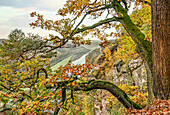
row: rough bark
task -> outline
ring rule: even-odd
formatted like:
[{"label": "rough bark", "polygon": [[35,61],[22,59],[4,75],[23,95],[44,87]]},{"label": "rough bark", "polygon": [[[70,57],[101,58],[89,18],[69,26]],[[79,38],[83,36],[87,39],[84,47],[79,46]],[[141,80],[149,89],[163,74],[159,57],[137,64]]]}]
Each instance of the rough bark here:
[{"label": "rough bark", "polygon": [[153,75],[154,85],[153,90],[154,88],[154,94],[157,99],[167,99],[169,98],[170,88],[170,48],[170,0],[152,0],[152,39],[153,59]]}]

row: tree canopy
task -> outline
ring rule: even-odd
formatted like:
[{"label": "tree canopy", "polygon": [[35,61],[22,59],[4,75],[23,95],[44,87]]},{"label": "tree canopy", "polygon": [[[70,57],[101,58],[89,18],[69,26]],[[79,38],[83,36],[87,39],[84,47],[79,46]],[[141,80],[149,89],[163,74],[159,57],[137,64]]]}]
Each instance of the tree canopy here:
[{"label": "tree canopy", "polygon": [[[142,109],[142,106],[131,98],[126,91],[106,79],[99,77],[99,75],[103,75],[103,70],[106,71],[106,65],[111,68],[114,60],[118,58],[122,59],[126,64],[132,59],[140,56],[145,64],[147,76],[147,81],[148,99],[151,104],[154,100],[153,87],[153,71],[152,48],[151,25],[151,12],[150,7],[151,3],[150,0],[93,0],[95,1],[87,0],[67,0],[63,8],[58,10],[57,15],[63,17],[61,20],[45,20],[42,15],[35,12],[30,13],[31,17],[37,17],[36,21],[31,23],[30,26],[34,28],[40,27],[40,28],[48,30],[55,31],[57,35],[50,35],[49,38],[42,38],[38,35],[29,34],[26,36],[22,31],[17,29],[11,32],[8,40],[4,41],[0,47],[1,51],[1,62],[0,71],[1,75],[0,80],[0,99],[3,103],[4,107],[2,111],[11,110],[26,114],[33,113],[39,114],[52,112],[56,115],[62,109],[69,111],[70,103],[77,105],[77,95],[81,96],[83,92],[90,94],[96,89],[103,89],[108,91],[118,99],[126,109]],[[74,47],[85,44],[90,45],[90,40],[85,37],[90,35],[101,40],[100,46],[105,48],[103,52],[105,53],[104,57],[104,61],[98,71],[98,78],[89,74],[89,73],[94,67],[94,65],[89,63],[87,59],[85,64],[79,65],[75,65],[69,64],[63,67],[61,66],[55,71],[51,70],[49,61],[50,57],[56,55],[56,49],[64,46],[69,40],[76,46]],[[111,44],[108,40],[108,37],[117,38],[116,42]],[[113,47],[117,50],[112,53],[109,47]],[[129,10],[133,8],[134,10],[133,14],[129,14]],[[82,114],[83,108],[79,107],[79,114]],[[93,24],[86,22],[88,17],[90,21],[94,21]]]}]

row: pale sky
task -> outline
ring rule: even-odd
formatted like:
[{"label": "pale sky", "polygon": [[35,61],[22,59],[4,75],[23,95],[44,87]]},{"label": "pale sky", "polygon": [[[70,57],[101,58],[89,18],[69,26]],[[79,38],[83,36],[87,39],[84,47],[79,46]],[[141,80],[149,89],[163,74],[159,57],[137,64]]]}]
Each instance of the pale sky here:
[{"label": "pale sky", "polygon": [[33,33],[38,34],[41,36],[48,36],[52,31],[51,32],[49,31],[36,28],[37,29],[32,29],[29,25],[29,23],[33,22],[37,18],[31,18],[29,14],[32,12],[36,11],[38,13],[43,14],[45,19],[57,19],[57,18],[56,14],[59,8],[63,7],[63,4],[64,6],[66,0],[0,0],[0,38],[7,38],[12,29],[13,31],[15,28],[22,29],[25,33],[29,33],[29,32]]},{"label": "pale sky", "polygon": [[[6,39],[11,31],[15,29],[15,28],[22,29],[23,32],[27,33],[31,33],[38,34],[43,37],[48,37],[49,34],[55,34],[55,32],[53,31],[43,30],[39,28],[32,29],[29,25],[29,23],[33,22],[37,19],[35,18],[30,17],[30,13],[35,11],[38,13],[43,15],[45,19],[49,19],[56,20],[60,18],[56,15],[59,8],[62,8],[64,5],[66,0],[0,0],[0,39],[4,38]],[[96,20],[86,20],[84,24],[88,25],[96,22]],[[131,14],[133,10],[129,10],[129,14]],[[94,39],[96,38],[92,38],[90,39]],[[103,18],[102,16],[101,18]]]}]

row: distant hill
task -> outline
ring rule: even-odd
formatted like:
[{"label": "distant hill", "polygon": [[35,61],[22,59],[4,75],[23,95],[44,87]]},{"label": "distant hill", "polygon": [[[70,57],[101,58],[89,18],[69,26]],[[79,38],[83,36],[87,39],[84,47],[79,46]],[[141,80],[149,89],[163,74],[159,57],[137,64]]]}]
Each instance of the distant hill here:
[{"label": "distant hill", "polygon": [[[91,45],[81,45],[88,49],[93,50],[100,47],[99,44],[102,42],[99,40],[91,40]],[[116,40],[108,40],[112,43]]]},{"label": "distant hill", "polygon": [[[69,61],[74,61],[79,59],[80,58],[84,55],[88,53],[93,50],[95,51],[91,52],[89,56],[86,56],[91,60],[95,57],[98,56],[99,50],[98,52],[99,45],[101,41],[99,40],[91,40],[91,45],[83,45],[75,47],[74,48],[74,44],[70,41],[65,45],[61,48],[56,49],[57,51],[57,55],[56,57],[52,57],[50,61],[51,65],[52,66],[71,56],[71,60]],[[2,41],[7,39],[0,39],[0,44],[2,44]],[[96,53],[94,57],[94,55],[92,57],[92,53],[93,54]],[[113,42],[115,41],[110,41]],[[94,50],[95,49],[97,50]]]},{"label": "distant hill", "polygon": [[91,45],[79,45],[81,46],[74,47],[74,43],[73,45],[72,41],[70,41],[65,45],[61,48],[57,49],[57,57],[53,57],[50,62],[51,63],[51,67],[52,66],[71,56],[72,56],[71,61],[73,61],[77,60],[83,56],[84,55],[93,50],[100,47],[99,46],[99,45],[101,41],[99,40],[91,40]]},{"label": "distant hill", "polygon": [[71,56],[72,56],[71,61],[74,61],[80,58],[85,54],[91,51],[91,50],[88,49],[83,46],[73,47],[75,46],[71,43],[67,43],[66,45],[61,48],[58,48],[57,51],[57,56],[52,58],[50,61],[51,65],[52,66]]}]

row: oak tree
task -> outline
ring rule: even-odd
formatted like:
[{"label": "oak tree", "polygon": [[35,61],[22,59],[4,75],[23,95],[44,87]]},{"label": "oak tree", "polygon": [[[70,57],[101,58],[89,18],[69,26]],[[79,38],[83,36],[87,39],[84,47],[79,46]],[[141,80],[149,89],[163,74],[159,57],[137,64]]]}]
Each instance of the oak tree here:
[{"label": "oak tree", "polygon": [[[153,88],[155,82],[157,90],[161,86],[159,91],[154,90],[156,98],[167,99],[169,96],[169,92],[164,91],[169,90],[168,81],[168,67],[169,63],[167,61],[169,56],[167,51],[169,40],[168,42],[169,15],[162,11],[159,20],[166,20],[164,21],[158,21],[161,26],[156,26],[156,28],[163,28],[161,31],[165,37],[162,37],[157,40],[153,41],[153,50],[152,45],[150,38],[149,40],[141,30],[139,25],[134,23],[128,13],[129,9],[134,2],[131,0],[96,0],[92,1],[88,0],[67,0],[67,1],[63,8],[59,9],[58,13],[56,14],[64,18],[60,20],[45,20],[42,15],[38,14],[35,12],[31,13],[31,17],[37,17],[36,21],[30,24],[33,28],[38,27],[49,30],[55,31],[58,35],[50,35],[50,39],[43,39],[43,44],[40,44],[39,51],[42,48],[48,48],[43,52],[47,53],[63,46],[70,40],[75,44],[75,46],[83,44],[90,44],[90,40],[85,40],[84,37],[90,34],[91,35],[97,37],[102,41],[101,46],[105,46],[108,44],[107,37],[113,37],[118,35],[112,31],[120,23],[122,25],[134,42],[136,46],[136,50],[143,60],[147,71],[147,76],[149,96],[149,100],[151,101],[154,99]],[[10,91],[2,94],[2,97],[9,97],[14,99],[17,97],[12,97],[11,92],[19,95],[19,99],[17,98],[18,105],[17,106],[18,109],[22,108],[24,113],[28,107],[31,111],[42,112],[42,109],[47,110],[53,110],[55,115],[59,112],[60,108],[65,108],[66,103],[71,99],[74,104],[74,93],[77,91],[90,91],[94,89],[104,89],[108,91],[113,95],[127,108],[142,109],[141,106],[132,101],[124,91],[114,84],[110,82],[102,80],[87,80],[88,73],[86,74],[93,66],[87,63],[81,66],[79,65],[60,67],[53,74],[48,67],[46,72],[46,69],[37,68],[36,75],[33,73],[29,73],[32,69],[29,66],[28,76],[23,78],[22,72],[18,73],[21,78],[21,84],[15,86],[13,82],[19,80],[19,76],[14,80],[17,75],[8,80],[6,77],[10,70],[7,71],[3,70],[3,80],[7,79],[8,83],[3,84],[3,83],[0,84],[2,89]],[[157,7],[161,8],[160,5],[166,4],[165,10],[169,8],[169,4],[168,0],[163,1],[165,2],[153,2],[153,18],[156,14],[154,8]],[[135,7],[137,10],[138,6],[148,5],[149,8],[151,4],[149,0],[135,0]],[[155,47],[158,41],[163,41],[159,44],[162,54],[157,58],[164,61],[158,61],[162,64],[165,64],[165,71],[163,66],[159,66],[156,61],[159,49]],[[26,60],[22,61],[21,68],[26,67],[27,69],[27,65],[33,65],[38,62],[36,60],[38,58],[34,55],[33,59],[35,58],[34,62],[30,64]],[[82,22],[86,21],[86,18],[90,18],[90,20],[95,20],[93,24],[87,26]],[[21,89],[26,87],[30,88],[28,92],[25,92]],[[167,47],[164,49],[161,43],[166,44]],[[153,72],[156,79],[153,83]],[[40,74],[40,70],[43,70],[45,74]],[[154,62],[152,59],[152,52],[154,57]],[[160,78],[162,82],[157,83]],[[104,31],[110,29],[111,31],[107,32]],[[21,60],[24,53],[21,53]],[[30,79],[30,81],[23,82],[28,79]],[[156,22],[153,20],[153,26]],[[153,67],[153,61],[154,63],[154,70]],[[162,3],[157,5],[156,3]],[[71,15],[74,18],[70,18]],[[34,47],[33,50],[37,50]],[[162,59],[161,56],[165,56]],[[67,74],[71,72],[71,75]],[[161,97],[160,95],[165,94]],[[18,92],[15,91],[16,88]]]},{"label": "oak tree", "polygon": [[[131,37],[136,45],[136,50],[142,58],[144,61],[145,65],[147,69],[148,83],[149,98],[151,101],[154,96],[153,94],[152,71],[153,71],[152,66],[152,47],[151,42],[146,39],[144,34],[143,33],[131,19],[128,13],[129,7],[132,7],[131,6],[133,2],[132,0],[124,1],[126,0],[112,0],[114,1],[106,0],[105,1],[99,0],[92,1],[88,0],[68,0],[64,6],[64,8],[59,9],[59,10],[57,14],[58,15],[65,17],[63,19],[54,21],[50,20],[45,20],[43,19],[43,15],[38,14],[35,12],[31,13],[32,18],[33,17],[37,16],[37,20],[30,25],[34,28],[39,27],[43,29],[53,30],[57,32],[61,36],[55,36],[51,37],[50,41],[56,43],[56,47],[61,47],[59,46],[63,45],[69,41],[67,40],[72,40],[73,42],[74,43],[79,45],[82,44],[89,44],[89,40],[85,40],[82,38],[88,34],[92,34],[92,35],[97,37],[101,40],[103,40],[102,45],[106,43],[107,43],[106,36],[107,38],[110,34],[112,37],[114,32],[110,33],[109,34],[104,32],[104,30],[114,28],[116,24],[115,22],[120,22],[127,32]],[[86,26],[82,23],[86,20],[84,19],[88,17],[92,19],[98,19],[100,20],[98,22],[88,26]],[[135,2],[136,6],[146,4],[150,6],[151,5],[149,1],[138,0],[136,1]],[[68,18],[67,14],[68,15],[75,15],[75,17],[73,18]],[[106,17],[103,19],[99,19],[101,17]],[[80,21],[76,21],[80,19]]]},{"label": "oak tree", "polygon": [[153,43],[152,41],[153,63],[153,80],[154,88],[153,86],[154,93],[157,99],[165,99],[165,100],[169,99],[170,89],[170,51],[169,53],[170,45],[170,36],[169,32],[170,28],[170,1],[168,0],[152,0],[152,35]]}]

